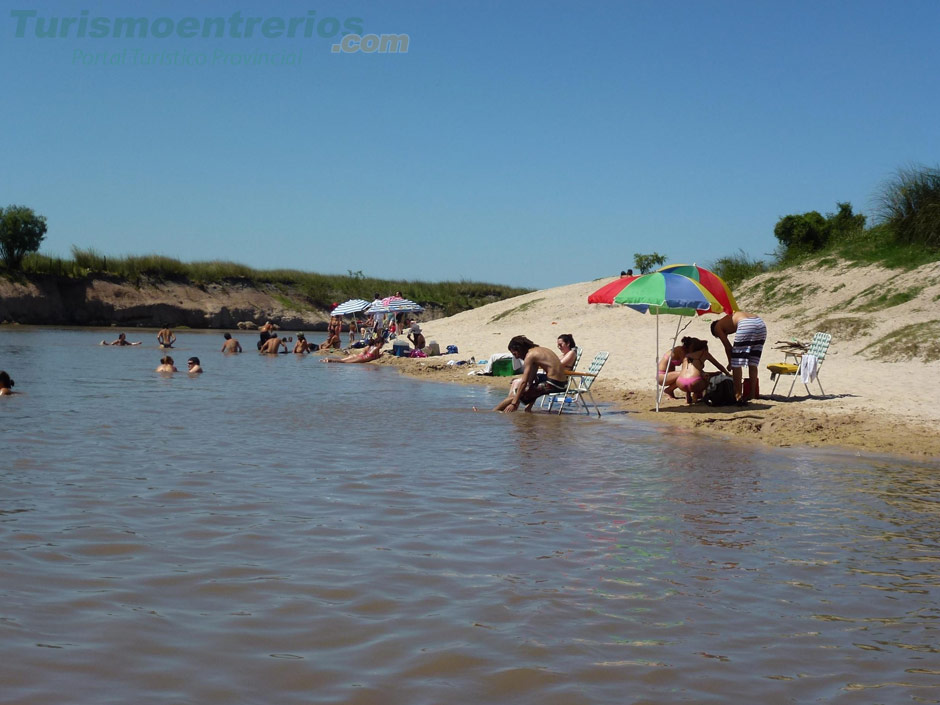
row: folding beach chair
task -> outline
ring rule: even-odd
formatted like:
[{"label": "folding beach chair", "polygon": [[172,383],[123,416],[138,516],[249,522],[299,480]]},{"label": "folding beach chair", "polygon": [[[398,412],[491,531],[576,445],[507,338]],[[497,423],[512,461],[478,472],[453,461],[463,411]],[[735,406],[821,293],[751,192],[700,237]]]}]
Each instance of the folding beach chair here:
[{"label": "folding beach chair", "polygon": [[[576,356],[574,364],[571,370],[576,370],[580,361],[584,349],[580,346],[576,346]],[[559,396],[559,394],[552,394],[550,395],[543,395],[540,399],[540,408],[544,408],[547,399],[554,397]]]},{"label": "folding beach chair", "polygon": [[587,414],[590,414],[590,407],[588,401],[593,405],[598,417],[602,416],[590,390],[609,356],[609,352],[603,351],[596,354],[586,372],[568,371],[568,387],[564,393],[549,395],[549,411],[551,411],[555,403],[559,404],[559,414],[563,413],[566,407],[581,405]]},{"label": "folding beach chair", "polygon": [[791,397],[798,376],[802,379],[808,395],[813,396],[808,383],[815,379],[820,389],[821,395],[825,396],[819,377],[819,369],[826,357],[831,340],[831,334],[823,332],[816,332],[808,347],[804,344],[785,344],[783,348],[785,359],[783,363],[774,363],[767,365],[775,384],[771,392],[772,396],[781,376],[786,375],[794,375],[787,397]]}]

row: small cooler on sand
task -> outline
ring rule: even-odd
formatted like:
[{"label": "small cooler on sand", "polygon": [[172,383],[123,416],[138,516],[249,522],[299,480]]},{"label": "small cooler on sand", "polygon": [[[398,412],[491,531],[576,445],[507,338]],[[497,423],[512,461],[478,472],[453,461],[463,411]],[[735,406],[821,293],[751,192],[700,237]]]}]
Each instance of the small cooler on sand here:
[{"label": "small cooler on sand", "polygon": [[512,376],[516,374],[514,367],[512,358],[505,358],[494,360],[491,365],[491,374],[494,376]]},{"label": "small cooler on sand", "polygon": [[410,344],[406,341],[397,340],[393,343],[392,350],[392,355],[396,357],[408,357],[410,354]]}]

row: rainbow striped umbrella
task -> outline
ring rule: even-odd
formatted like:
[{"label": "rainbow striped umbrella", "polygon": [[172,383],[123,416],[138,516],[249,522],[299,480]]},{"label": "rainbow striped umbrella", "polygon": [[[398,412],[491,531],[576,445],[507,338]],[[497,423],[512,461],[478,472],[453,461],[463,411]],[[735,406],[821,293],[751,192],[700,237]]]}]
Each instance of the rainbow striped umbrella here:
[{"label": "rainbow striped umbrella", "polygon": [[[630,279],[612,299],[613,303],[624,305],[642,313],[648,312],[657,316],[656,335],[656,355],[655,360],[658,366],[659,354],[659,315],[666,314],[678,315],[679,319],[673,341],[674,347],[680,331],[682,317],[711,312],[716,313],[722,312],[722,306],[716,298],[698,282],[680,274],[659,271],[633,278],[624,277],[608,285],[618,284],[625,279]],[[604,303],[599,298],[605,286],[587,298],[590,303]],[[658,412],[665,384],[661,386],[657,383],[656,409]],[[656,368],[654,365],[654,380],[657,380]]]},{"label": "rainbow striped umbrella", "polygon": [[614,303],[625,305],[642,313],[649,312],[654,315],[669,314],[688,316],[711,312],[720,312],[723,308],[716,298],[698,282],[680,274],[666,273],[660,271],[640,276],[628,283],[613,299]]},{"label": "rainbow striped umbrella", "polygon": [[[658,272],[680,274],[697,282],[705,289],[714,296],[721,306],[721,310],[728,314],[732,314],[736,311],[740,310],[730,289],[723,279],[708,269],[696,265],[676,264],[660,268]],[[700,316],[708,311],[700,311]]]},{"label": "rainbow striped umbrella", "polygon": [[588,296],[588,303],[592,303],[613,304],[615,296],[621,292],[623,288],[636,279],[639,275],[634,276],[623,276],[605,285]]}]

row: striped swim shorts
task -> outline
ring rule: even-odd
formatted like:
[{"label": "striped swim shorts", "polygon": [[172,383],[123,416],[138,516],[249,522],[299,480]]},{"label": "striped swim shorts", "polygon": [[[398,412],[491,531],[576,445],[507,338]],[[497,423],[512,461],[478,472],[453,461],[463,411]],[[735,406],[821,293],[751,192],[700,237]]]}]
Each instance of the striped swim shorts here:
[{"label": "striped swim shorts", "polygon": [[741,368],[749,366],[758,366],[767,334],[765,322],[759,317],[742,319],[737,326],[731,353],[730,362],[730,368]]}]

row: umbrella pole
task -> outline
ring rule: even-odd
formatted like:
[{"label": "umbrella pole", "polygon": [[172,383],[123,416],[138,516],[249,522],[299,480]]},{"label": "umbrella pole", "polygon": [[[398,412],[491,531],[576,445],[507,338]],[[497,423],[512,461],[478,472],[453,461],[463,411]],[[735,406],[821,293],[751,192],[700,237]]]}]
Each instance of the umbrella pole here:
[{"label": "umbrella pole", "polygon": [[657,413],[660,408],[660,403],[665,384],[665,375],[663,385],[661,389],[658,380],[658,372],[659,356],[658,352],[659,348],[659,320],[658,309],[657,307],[656,326],[656,348],[654,381],[657,387],[656,402],[655,408]]},{"label": "umbrella pole", "polygon": [[[656,410],[658,412],[660,407],[661,399],[663,395],[666,384],[666,377],[668,374],[668,366],[661,385],[658,382],[658,364],[659,360],[658,349],[658,344],[659,340],[658,333],[658,316],[657,319],[657,357],[656,355],[657,364],[656,375],[658,391],[657,395]],[[675,348],[678,337],[683,316],[679,316],[676,330],[670,351]]]}]

